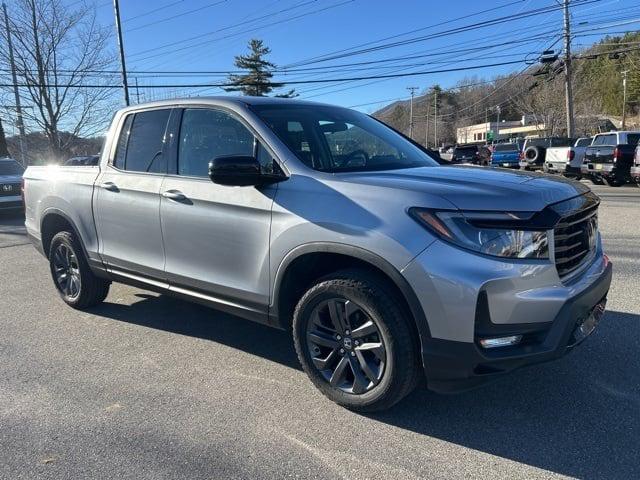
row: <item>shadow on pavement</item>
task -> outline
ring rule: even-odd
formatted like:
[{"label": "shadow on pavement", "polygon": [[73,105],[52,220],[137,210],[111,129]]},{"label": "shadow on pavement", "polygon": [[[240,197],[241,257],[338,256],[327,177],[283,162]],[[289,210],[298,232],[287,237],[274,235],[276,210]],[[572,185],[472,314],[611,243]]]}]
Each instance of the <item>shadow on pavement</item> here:
[{"label": "shadow on pavement", "polygon": [[163,295],[158,296],[150,294],[140,293],[136,295],[142,300],[130,305],[106,302],[92,309],[92,313],[117,320],[179,334],[213,341],[280,363],[291,368],[300,368],[293,346],[293,341],[289,333],[227,314],[202,306]]},{"label": "shadow on pavement", "polygon": [[[573,353],[558,361],[521,370],[475,390],[458,395],[437,395],[420,388],[392,410],[368,416],[375,420],[494,455],[573,477],[638,478],[640,453],[640,356],[640,315],[608,311],[598,331]],[[290,334],[166,296],[139,294],[142,300],[132,305],[106,303],[94,309],[93,313],[118,320],[213,341],[299,369]]]},{"label": "shadow on pavement", "polygon": [[424,390],[417,390],[393,410],[371,416],[376,420],[494,455],[562,474],[580,478],[638,478],[640,474],[640,362],[638,354],[640,343],[640,315],[608,311],[599,330],[574,352],[556,362],[532,367],[515,372],[481,388],[459,395],[436,395]]}]

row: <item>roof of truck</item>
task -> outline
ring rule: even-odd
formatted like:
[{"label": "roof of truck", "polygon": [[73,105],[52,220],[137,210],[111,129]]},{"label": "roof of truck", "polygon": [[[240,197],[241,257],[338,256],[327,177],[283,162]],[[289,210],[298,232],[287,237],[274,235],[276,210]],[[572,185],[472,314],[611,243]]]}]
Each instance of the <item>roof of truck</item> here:
[{"label": "roof of truck", "polygon": [[182,105],[201,105],[203,104],[235,106],[262,105],[290,105],[323,106],[330,106],[332,105],[296,99],[273,97],[237,96],[203,96],[197,97],[178,98],[159,101],[147,102],[133,105],[123,108],[122,111],[136,110],[140,108],[167,107]]}]

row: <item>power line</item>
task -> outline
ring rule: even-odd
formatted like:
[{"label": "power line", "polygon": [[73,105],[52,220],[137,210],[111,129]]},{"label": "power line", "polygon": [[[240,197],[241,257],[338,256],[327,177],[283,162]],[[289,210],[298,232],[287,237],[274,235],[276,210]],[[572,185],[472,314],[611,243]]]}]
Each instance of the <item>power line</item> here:
[{"label": "power line", "polygon": [[127,31],[132,32],[155,25],[191,14],[219,5],[228,1],[229,0],[219,0],[217,1],[198,8],[185,12],[173,15],[154,21],[132,28]]},{"label": "power line", "polygon": [[253,32],[260,29],[291,21],[335,8],[354,2],[356,0],[345,0],[338,3],[327,6],[291,17],[275,21],[266,25],[257,26],[243,31],[236,32],[209,40],[192,44],[176,49],[169,50],[165,52],[157,53],[141,58],[136,59],[136,61],[144,61],[161,56],[165,56],[169,53],[175,53],[181,51],[188,50],[205,45],[207,45],[214,41],[218,41],[240,35]]},{"label": "power line", "polygon": [[129,57],[135,57],[147,53],[165,49],[165,48],[182,44],[208,36],[251,23],[276,16],[282,13],[297,9],[315,2],[318,0],[305,0],[287,8],[258,17],[221,28],[210,31],[184,39],[168,43],[144,50],[132,53]]},{"label": "power line", "polygon": [[313,57],[287,65],[286,67],[291,67],[296,66],[301,63],[318,59],[328,55],[333,55],[350,51],[357,48],[404,36],[421,31],[422,31],[469,18],[487,13],[523,2],[524,0],[516,0],[500,6],[487,9],[476,12],[452,19],[447,20],[409,31],[360,44],[344,49],[338,50],[322,55]]},{"label": "power line", "polygon": [[142,17],[150,15],[157,12],[184,2],[185,0],[177,0],[159,7],[128,18],[123,21],[123,23],[126,23]]},{"label": "power line", "polygon": [[[331,60],[369,53],[373,52],[426,41],[465,32],[472,30],[481,29],[507,22],[511,22],[517,19],[527,18],[554,11],[558,11],[563,7],[556,5],[552,5],[523,12],[516,16],[510,15],[473,23],[433,33],[428,35],[412,38],[405,40],[370,47],[341,54],[333,55],[326,55],[314,60],[299,62],[288,65],[290,67],[296,67],[324,62]],[[602,0],[579,0],[581,5],[598,2]]]}]

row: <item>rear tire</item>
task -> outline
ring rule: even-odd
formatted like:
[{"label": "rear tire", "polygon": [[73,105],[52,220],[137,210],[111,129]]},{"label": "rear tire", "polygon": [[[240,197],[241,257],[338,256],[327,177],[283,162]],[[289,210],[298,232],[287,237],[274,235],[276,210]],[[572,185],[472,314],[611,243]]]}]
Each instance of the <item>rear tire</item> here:
[{"label": "rear tire", "polygon": [[65,231],[56,234],[51,241],[49,253],[50,270],[54,284],[64,302],[76,309],[83,309],[94,306],[104,301],[108,294],[111,283],[94,275],[89,266],[79,241],[73,233]]},{"label": "rear tire", "polygon": [[605,181],[608,186],[613,187],[618,187],[622,186],[624,182],[620,180],[616,179],[606,179]]},{"label": "rear tire", "polygon": [[415,337],[409,324],[410,320],[391,291],[379,277],[364,270],[344,270],[322,278],[302,296],[295,309],[293,321],[293,334],[296,352],[304,370],[317,388],[328,398],[338,404],[352,410],[368,412],[388,409],[411,392],[418,380],[418,356]]}]

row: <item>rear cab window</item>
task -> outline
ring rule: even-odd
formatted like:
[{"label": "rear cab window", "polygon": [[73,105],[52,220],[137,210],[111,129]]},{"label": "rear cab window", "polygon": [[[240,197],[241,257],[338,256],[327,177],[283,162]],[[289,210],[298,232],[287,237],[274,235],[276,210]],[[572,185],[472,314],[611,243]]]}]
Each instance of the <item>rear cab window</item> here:
[{"label": "rear cab window", "polygon": [[501,144],[496,144],[494,150],[496,152],[511,152],[516,151],[516,153],[519,149],[517,144],[505,143]]},{"label": "rear cab window", "polygon": [[617,145],[617,134],[606,134],[602,135],[595,135],[592,145],[596,146],[601,145],[613,146]]}]

